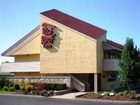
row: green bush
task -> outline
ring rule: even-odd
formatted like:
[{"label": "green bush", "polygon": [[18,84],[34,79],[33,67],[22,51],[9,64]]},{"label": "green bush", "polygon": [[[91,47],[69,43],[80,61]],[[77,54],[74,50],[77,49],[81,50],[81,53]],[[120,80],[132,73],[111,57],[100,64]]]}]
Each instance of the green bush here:
[{"label": "green bush", "polygon": [[100,98],[101,96],[101,95],[98,91],[96,94],[96,98]]},{"label": "green bush", "polygon": [[119,96],[123,96],[123,92],[119,92],[118,94]]},{"label": "green bush", "polygon": [[24,90],[21,92],[24,94],[28,94],[28,91]]},{"label": "green bush", "polygon": [[0,90],[2,90],[1,86],[0,85]]},{"label": "green bush", "polygon": [[25,90],[25,86],[20,86],[20,91],[24,91]]},{"label": "green bush", "polygon": [[32,83],[28,82],[27,83],[23,83],[20,85],[26,85],[24,86],[29,85],[34,85],[36,83]]},{"label": "green bush", "polygon": [[29,84],[27,85],[25,85],[25,89],[27,92],[31,92],[34,88],[34,86]]},{"label": "green bush", "polygon": [[55,87],[56,85],[55,90],[62,90],[66,89],[66,84],[56,84]]},{"label": "green bush", "polygon": [[140,96],[136,96],[136,99],[140,100]]},{"label": "green bush", "polygon": [[0,78],[0,87],[2,88],[5,84],[5,78]]},{"label": "green bush", "polygon": [[5,86],[1,89],[4,91],[8,91],[8,86]]},{"label": "green bush", "polygon": [[28,87],[26,87],[26,86],[22,84],[21,86],[20,84],[20,92],[24,94],[28,94],[29,92]]},{"label": "green bush", "polygon": [[129,96],[130,99],[135,99],[136,98],[136,94],[130,94],[130,98]]},{"label": "green bush", "polygon": [[62,90],[66,89],[66,84],[58,83],[47,83],[46,86],[46,90]]},{"label": "green bush", "polygon": [[131,90],[130,93],[131,94],[136,94],[136,91],[135,90]]},{"label": "green bush", "polygon": [[130,93],[130,99],[135,99],[136,97],[136,91],[135,90],[131,90]]},{"label": "green bush", "polygon": [[122,92],[123,96],[126,96],[128,93],[128,91],[126,90]]},{"label": "green bush", "polygon": [[4,88],[2,87],[7,86],[9,86],[9,82],[10,84],[9,80],[6,80],[6,78],[2,77],[0,79],[0,87]]},{"label": "green bush", "polygon": [[16,91],[15,90],[15,88],[13,87],[9,87],[9,91],[12,92]]},{"label": "green bush", "polygon": [[9,86],[10,87],[14,87],[14,83],[10,83]]},{"label": "green bush", "polygon": [[23,82],[18,82],[14,84],[19,84],[17,85],[22,86],[26,84]]},{"label": "green bush", "polygon": [[14,84],[15,91],[16,90],[20,90],[20,85],[18,84]]},{"label": "green bush", "polygon": [[46,90],[55,90],[55,85],[57,84],[53,83],[49,83],[47,84],[46,85]]}]

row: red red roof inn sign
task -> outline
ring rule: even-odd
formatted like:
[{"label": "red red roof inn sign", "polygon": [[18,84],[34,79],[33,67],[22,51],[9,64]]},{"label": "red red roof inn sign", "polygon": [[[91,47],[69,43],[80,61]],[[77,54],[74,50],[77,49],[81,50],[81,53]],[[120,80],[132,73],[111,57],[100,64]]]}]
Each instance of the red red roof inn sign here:
[{"label": "red red roof inn sign", "polygon": [[41,42],[43,46],[43,47],[47,49],[52,47],[53,42],[55,38],[53,37],[55,36],[54,31],[55,26],[50,24],[44,23],[42,25],[42,33]]}]

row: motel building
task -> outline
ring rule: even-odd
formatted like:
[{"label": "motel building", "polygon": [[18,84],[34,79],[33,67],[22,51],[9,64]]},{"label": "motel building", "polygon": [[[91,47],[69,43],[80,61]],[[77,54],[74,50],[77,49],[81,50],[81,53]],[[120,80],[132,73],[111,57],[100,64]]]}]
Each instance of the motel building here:
[{"label": "motel building", "polygon": [[25,36],[14,44],[1,54],[3,56],[14,57],[15,61],[13,62],[3,62],[1,65],[0,72],[5,73],[9,72],[10,73],[14,73],[14,76],[8,78],[12,81],[17,82],[30,82],[37,83],[35,82],[48,83],[65,83],[69,89],[75,89],[79,91],[92,91],[96,92],[102,90],[112,90],[117,88],[121,86],[118,81],[118,76],[117,76],[119,68],[118,61],[121,52],[123,48],[123,46],[106,38],[107,31],[98,27],[83,21],[64,13],[54,9],[40,13],[40,22],[38,26]]}]

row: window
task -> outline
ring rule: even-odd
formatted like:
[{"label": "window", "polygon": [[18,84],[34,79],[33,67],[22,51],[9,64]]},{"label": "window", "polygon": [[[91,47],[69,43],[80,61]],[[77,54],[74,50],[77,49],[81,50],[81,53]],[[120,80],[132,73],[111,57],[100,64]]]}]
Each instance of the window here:
[{"label": "window", "polygon": [[114,51],[104,51],[104,58],[107,59],[119,59],[120,57],[120,52]]},{"label": "window", "polygon": [[111,82],[116,81],[117,77],[117,74],[115,73],[108,73],[108,77],[107,75],[108,82]]}]

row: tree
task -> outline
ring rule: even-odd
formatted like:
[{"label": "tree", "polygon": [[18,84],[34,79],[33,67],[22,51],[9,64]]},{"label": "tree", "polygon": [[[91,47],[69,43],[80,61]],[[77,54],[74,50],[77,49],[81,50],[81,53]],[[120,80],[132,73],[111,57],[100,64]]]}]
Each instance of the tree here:
[{"label": "tree", "polygon": [[137,70],[136,69],[136,65],[138,61],[138,51],[136,45],[134,48],[134,44],[133,39],[128,38],[127,37],[126,42],[123,49],[121,56],[121,58],[119,62],[120,69],[119,71],[119,75],[120,81],[124,83],[129,87],[129,91],[131,90],[131,86],[132,86],[136,83],[137,79],[137,73],[136,75]]}]

